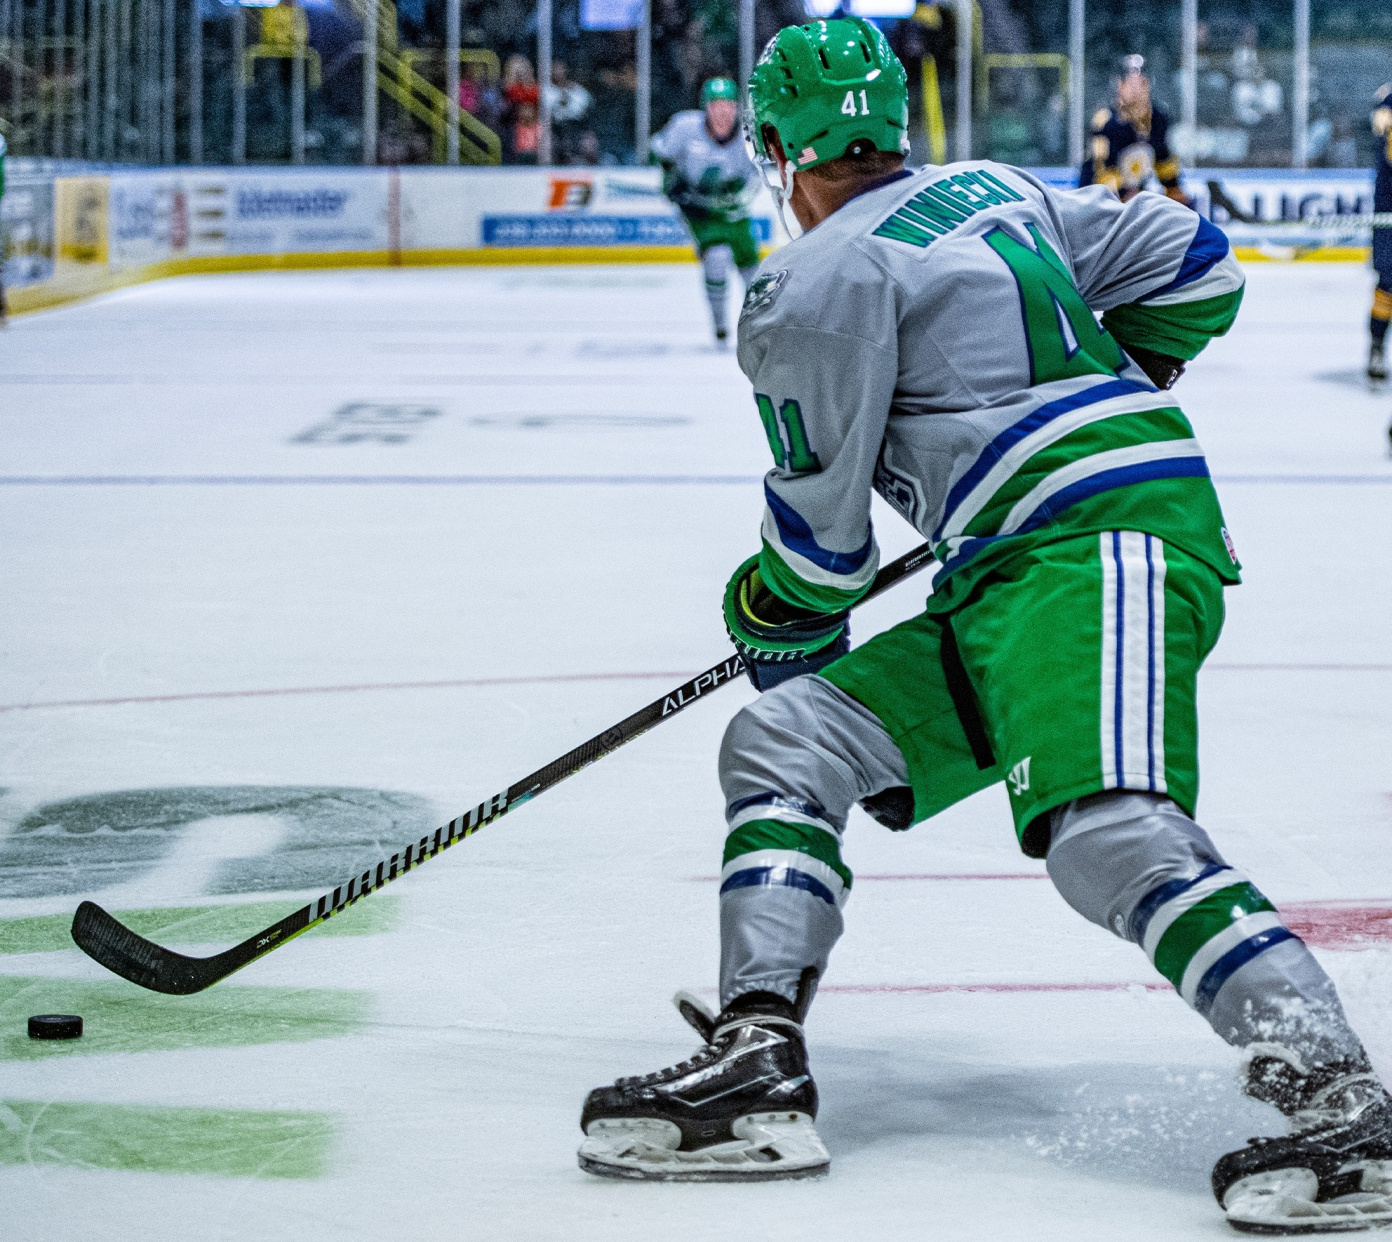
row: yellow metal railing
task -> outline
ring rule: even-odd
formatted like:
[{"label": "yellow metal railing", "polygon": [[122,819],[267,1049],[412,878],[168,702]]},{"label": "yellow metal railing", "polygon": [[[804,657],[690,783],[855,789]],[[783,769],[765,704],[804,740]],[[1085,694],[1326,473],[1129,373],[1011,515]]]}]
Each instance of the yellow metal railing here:
[{"label": "yellow metal railing", "polygon": [[[408,113],[424,123],[432,132],[434,158],[439,163],[444,161],[449,129],[449,102],[446,94],[415,70],[414,63],[422,58],[422,54],[411,50],[398,51],[396,8],[389,0],[377,0],[378,22],[378,88]],[[501,143],[498,135],[461,106],[458,111],[461,161],[476,164],[499,164],[501,160]],[[461,61],[475,60],[496,69],[498,60],[493,53],[469,49],[461,54]],[[359,18],[365,18],[370,0],[349,0]]]},{"label": "yellow metal railing", "polygon": [[996,53],[983,56],[983,66],[987,76],[985,86],[986,110],[989,110],[989,71],[995,69],[1011,69],[1038,68],[1053,69],[1058,72],[1060,92],[1066,100],[1069,96],[1070,82],[1070,57],[1060,53]]},{"label": "yellow metal railing", "polygon": [[929,161],[938,166],[947,162],[947,144],[943,109],[936,60],[930,53],[922,56],[922,98],[924,118],[929,150]]},{"label": "yellow metal railing", "polygon": [[243,80],[247,86],[253,85],[255,63],[259,59],[307,60],[308,85],[313,88],[320,87],[322,79],[322,68],[319,53],[309,46],[308,18],[302,9],[285,5],[261,10],[261,40],[246,49],[243,62]]}]

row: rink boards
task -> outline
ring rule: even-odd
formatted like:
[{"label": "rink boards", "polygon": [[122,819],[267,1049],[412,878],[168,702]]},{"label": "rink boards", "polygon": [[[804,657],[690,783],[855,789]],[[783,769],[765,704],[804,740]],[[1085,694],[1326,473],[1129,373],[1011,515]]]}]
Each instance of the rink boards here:
[{"label": "rink boards", "polygon": [[[691,259],[690,237],[679,215],[662,194],[657,168],[506,169],[444,168],[156,168],[19,179],[5,206],[12,243],[7,275],[15,311],[34,310],[130,284],[182,274],[275,269],[579,262],[671,262]],[[774,242],[773,203],[762,187],[754,205],[754,231],[762,245]]]},{"label": "rink boards", "polygon": [[[184,168],[127,169],[56,176],[17,171],[0,206],[10,244],[4,274],[15,313],[36,310],[128,285],[180,274],[331,267],[686,261],[693,257],[684,223],[662,193],[656,168]],[[1367,232],[1300,229],[1302,220],[1372,211],[1372,175],[1360,170],[1201,170],[1190,172],[1185,184],[1198,209],[1227,228],[1242,259],[1366,260]],[[762,246],[775,247],[784,239],[770,195],[762,186],[754,206],[754,229]],[[1209,200],[1215,183],[1231,203],[1262,222],[1242,225]],[[1071,169],[1036,169],[1034,173],[1053,186],[1068,187],[1076,181]]]}]

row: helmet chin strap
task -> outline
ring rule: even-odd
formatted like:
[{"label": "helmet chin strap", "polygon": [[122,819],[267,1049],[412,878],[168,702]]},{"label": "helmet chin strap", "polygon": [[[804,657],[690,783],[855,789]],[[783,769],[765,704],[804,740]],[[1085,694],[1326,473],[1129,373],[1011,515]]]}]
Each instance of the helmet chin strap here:
[{"label": "helmet chin strap", "polygon": [[791,240],[796,240],[805,232],[791,207],[795,169],[792,161],[788,160],[784,163],[780,188],[777,195],[780,217]]},{"label": "helmet chin strap", "polygon": [[798,239],[804,231],[790,205],[793,188],[795,169],[791,160],[785,160],[781,174],[776,162],[771,159],[761,160],[763,179],[777,203],[780,220],[791,241]]}]

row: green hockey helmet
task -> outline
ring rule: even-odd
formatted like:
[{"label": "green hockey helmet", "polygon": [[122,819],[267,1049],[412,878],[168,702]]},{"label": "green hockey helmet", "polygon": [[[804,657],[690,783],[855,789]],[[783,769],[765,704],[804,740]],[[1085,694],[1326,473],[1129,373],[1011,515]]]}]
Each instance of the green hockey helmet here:
[{"label": "green hockey helmet", "polygon": [[764,139],[764,128],[772,125],[794,167],[800,171],[843,156],[856,141],[866,142],[883,152],[908,153],[906,71],[879,29],[861,17],[817,21],[780,30],[764,49],[751,75],[746,126],[756,157],[771,161]]},{"label": "green hockey helmet", "polygon": [[738,103],[739,94],[737,85],[732,79],[725,77],[717,77],[708,80],[703,84],[700,94],[700,102],[703,107],[715,100],[727,100]]}]

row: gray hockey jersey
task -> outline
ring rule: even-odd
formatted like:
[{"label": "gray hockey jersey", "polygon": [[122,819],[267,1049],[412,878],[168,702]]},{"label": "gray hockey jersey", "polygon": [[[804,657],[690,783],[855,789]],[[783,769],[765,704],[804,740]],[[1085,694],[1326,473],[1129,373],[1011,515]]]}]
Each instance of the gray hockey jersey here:
[{"label": "gray hockey jersey", "polygon": [[689,214],[731,222],[747,218],[758,187],[758,173],[746,150],[740,127],[736,125],[729,139],[719,143],[708,131],[704,111],[689,110],[675,114],[661,132],[652,139],[652,152],[664,169],[664,192],[680,209]]},{"label": "gray hockey jersey", "polygon": [[946,609],[997,559],[1036,542],[1116,528],[1154,533],[1208,562],[1228,581],[1237,581],[1237,566],[1201,449],[1185,416],[1124,352],[1125,345],[1189,359],[1233,322],[1244,279],[1222,232],[1188,208],[1161,196],[1141,195],[1124,204],[1102,187],[1057,192],[1017,168],[977,161],[886,177],[766,261],[747,292],[739,328],[739,362],[750,381],[776,464],[766,477],[761,569],[766,582],[785,600],[827,612],[846,606],[868,589],[880,560],[869,514],[872,488],[930,540],[941,563],[930,608]]}]

